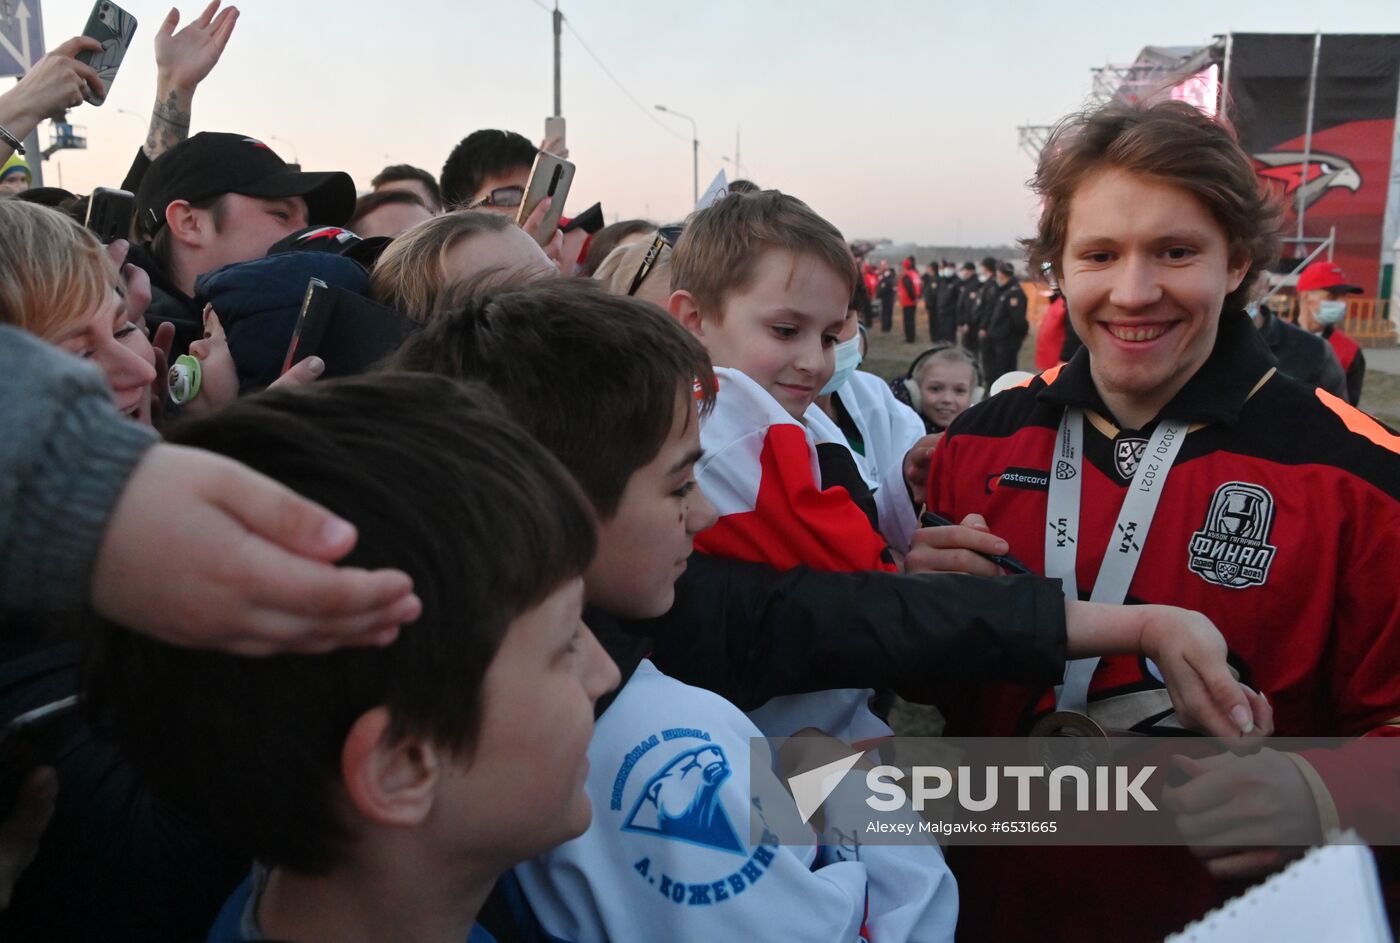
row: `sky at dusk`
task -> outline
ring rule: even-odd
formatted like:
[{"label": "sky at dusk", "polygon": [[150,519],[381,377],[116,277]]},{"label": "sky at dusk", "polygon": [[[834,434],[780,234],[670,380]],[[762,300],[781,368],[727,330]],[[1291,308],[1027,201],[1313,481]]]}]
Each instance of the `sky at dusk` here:
[{"label": "sky at dusk", "polygon": [[[691,206],[691,124],[654,110],[656,103],[692,116],[698,124],[700,188],[735,155],[738,128],[743,175],[798,195],[853,238],[881,237],[934,244],[1004,244],[1028,232],[1036,204],[1024,185],[1033,165],[1017,144],[1017,125],[1051,123],[1087,101],[1092,67],[1132,61],[1143,46],[1197,46],[1224,32],[1400,32],[1400,1],[1348,0],[1326,4],[1280,0],[1175,0],[1168,2],[965,3],[808,0],[714,0],[684,3],[649,0],[563,0],[563,111],[577,174],[568,206],[575,211],[601,200],[608,219],[642,216],[662,222],[683,217]],[[406,161],[438,173],[453,144],[475,128],[515,129],[538,141],[553,104],[551,18],[544,0],[395,0],[247,0],[225,57],[194,99],[194,129],[248,132],[310,170],[346,169],[363,189],[382,165]],[[87,129],[88,150],[60,152],[45,164],[46,182],[80,192],[118,184],[144,136],[154,91],[153,36],[169,6],[124,0],[141,25],[106,105],[74,109],[69,120]],[[91,2],[42,0],[45,35],[50,47],[81,31]],[[203,7],[181,5],[186,21]]]}]

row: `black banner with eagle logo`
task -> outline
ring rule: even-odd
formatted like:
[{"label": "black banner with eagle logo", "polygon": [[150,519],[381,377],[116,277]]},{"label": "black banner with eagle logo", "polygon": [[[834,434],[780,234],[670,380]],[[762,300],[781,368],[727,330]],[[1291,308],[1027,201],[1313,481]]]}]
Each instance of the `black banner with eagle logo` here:
[{"label": "black banner with eagle logo", "polygon": [[[1338,243],[1334,259],[1369,296],[1379,293],[1386,208],[1392,170],[1400,70],[1400,35],[1323,35],[1319,52],[1310,155],[1305,162],[1309,89],[1315,38],[1309,34],[1233,34],[1232,38],[1228,79],[1229,115],[1261,178],[1284,197],[1289,209],[1284,235],[1295,236],[1300,193],[1304,211],[1304,237],[1323,238],[1335,227]],[[1285,247],[1285,258],[1293,254],[1293,248]]]}]

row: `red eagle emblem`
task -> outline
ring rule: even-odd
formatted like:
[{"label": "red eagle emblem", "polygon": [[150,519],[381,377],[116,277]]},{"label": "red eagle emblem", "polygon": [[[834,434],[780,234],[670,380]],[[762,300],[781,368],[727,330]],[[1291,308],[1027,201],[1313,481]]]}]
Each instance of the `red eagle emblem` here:
[{"label": "red eagle emblem", "polygon": [[1309,208],[1334,188],[1344,188],[1354,192],[1360,189],[1363,180],[1352,163],[1339,155],[1314,151],[1308,157],[1305,168],[1304,151],[1276,151],[1252,155],[1257,175],[1277,187],[1296,205],[1300,190],[1303,208]]}]

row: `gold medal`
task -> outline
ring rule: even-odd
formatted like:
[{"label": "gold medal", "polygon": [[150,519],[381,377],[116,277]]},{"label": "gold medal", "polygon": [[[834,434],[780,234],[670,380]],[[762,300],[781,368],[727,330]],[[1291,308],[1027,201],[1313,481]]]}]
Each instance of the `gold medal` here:
[{"label": "gold medal", "polygon": [[1108,733],[1102,726],[1085,714],[1071,711],[1055,711],[1040,718],[1029,731],[1031,762],[1048,769],[1069,765],[1087,769],[1108,762],[1113,752]]}]

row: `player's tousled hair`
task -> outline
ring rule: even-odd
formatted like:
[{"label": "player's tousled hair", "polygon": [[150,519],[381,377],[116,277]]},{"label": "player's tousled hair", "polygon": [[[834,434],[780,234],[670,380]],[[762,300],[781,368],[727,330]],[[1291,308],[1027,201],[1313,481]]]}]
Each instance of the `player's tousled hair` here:
[{"label": "player's tousled hair", "polygon": [[1113,103],[1066,118],[1055,128],[1043,150],[1030,186],[1044,201],[1036,235],[1023,241],[1033,270],[1048,261],[1057,276],[1063,277],[1063,259],[1071,202],[1076,191],[1093,173],[1114,168],[1175,186],[1198,198],[1226,233],[1232,265],[1248,261],[1249,269],[1241,284],[1225,298],[1226,309],[1240,308],[1249,298],[1257,279],[1278,256],[1282,207],[1260,183],[1248,156],[1226,124],[1183,102],[1170,101],[1153,104]]}]

